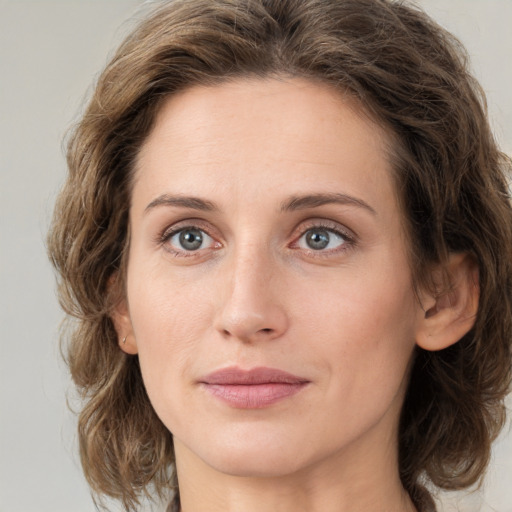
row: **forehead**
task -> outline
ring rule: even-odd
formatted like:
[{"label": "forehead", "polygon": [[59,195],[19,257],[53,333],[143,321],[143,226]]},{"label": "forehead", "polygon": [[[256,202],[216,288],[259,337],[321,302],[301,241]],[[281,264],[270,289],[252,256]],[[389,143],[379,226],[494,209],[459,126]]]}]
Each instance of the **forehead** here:
[{"label": "forehead", "polygon": [[234,193],[241,188],[254,193],[275,190],[304,193],[294,188],[338,188],[341,180],[347,192],[362,193],[371,201],[374,193],[388,192],[394,196],[394,187],[390,187],[391,164],[388,156],[391,141],[383,127],[369,118],[354,99],[326,85],[302,79],[245,79],[213,86],[195,86],[173,95],[164,102],[157,116],[154,127],[139,153],[135,179],[136,187],[148,198],[170,187],[188,193],[218,194],[222,190]]}]

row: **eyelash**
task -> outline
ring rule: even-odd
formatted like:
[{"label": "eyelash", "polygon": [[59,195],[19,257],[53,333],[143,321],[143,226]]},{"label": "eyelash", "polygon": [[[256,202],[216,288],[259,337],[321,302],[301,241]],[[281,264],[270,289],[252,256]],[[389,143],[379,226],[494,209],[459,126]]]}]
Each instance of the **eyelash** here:
[{"label": "eyelash", "polygon": [[[340,248],[328,250],[302,249],[307,251],[309,257],[320,258],[330,257],[334,254],[339,254],[351,249],[357,244],[357,238],[352,232],[340,229],[337,224],[335,228],[330,222],[315,221],[311,221],[311,224],[301,228],[300,235],[294,239],[291,245],[291,249],[301,249],[294,246],[309,232],[315,230],[323,230],[335,235],[343,240]],[[166,228],[159,236],[157,240],[158,244],[164,247],[166,251],[172,254],[176,257],[186,258],[191,257],[196,257],[201,253],[202,249],[192,250],[188,251],[184,249],[180,250],[173,248],[169,242],[175,235],[188,230],[195,230],[200,231],[213,240],[219,247],[220,249],[221,245],[200,222],[190,223],[190,224],[174,226],[170,228]]]},{"label": "eyelash", "polygon": [[328,222],[322,221],[311,221],[311,224],[301,228],[301,234],[297,237],[293,243],[293,245],[297,244],[308,232],[316,230],[324,230],[330,233],[332,233],[339,237],[343,240],[341,247],[328,250],[324,250],[306,249],[309,257],[320,258],[326,258],[343,253],[353,248],[356,244],[357,240],[356,235],[348,230],[340,229],[339,225],[334,225]]}]

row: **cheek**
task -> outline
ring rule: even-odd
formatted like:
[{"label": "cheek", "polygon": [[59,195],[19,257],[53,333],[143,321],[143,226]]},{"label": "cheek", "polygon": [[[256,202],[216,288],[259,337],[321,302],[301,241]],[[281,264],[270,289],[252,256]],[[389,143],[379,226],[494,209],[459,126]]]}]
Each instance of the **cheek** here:
[{"label": "cheek", "polygon": [[170,264],[163,258],[153,266],[141,264],[137,265],[137,253],[133,260],[132,272],[129,268],[127,293],[129,298],[130,314],[137,342],[142,350],[152,347],[159,348],[163,350],[186,345],[193,340],[198,329],[202,329],[211,312],[210,304],[211,298],[208,291],[211,287],[205,286],[204,280],[199,277],[184,279],[169,270]]},{"label": "cheek", "polygon": [[381,276],[397,276],[394,280],[380,276],[378,272],[371,275],[358,275],[354,271],[349,278],[332,282],[328,290],[323,289],[321,293],[309,293],[307,303],[301,309],[301,315],[307,319],[309,336],[316,339],[316,351],[321,353],[328,372],[334,376],[333,380],[347,389],[351,393],[368,388],[396,391],[404,376],[415,345],[416,302],[412,288],[408,279],[401,279],[396,274],[382,273]]},{"label": "cheek", "polygon": [[130,315],[144,382],[151,400],[158,412],[160,408],[156,402],[160,401],[166,389],[175,389],[185,377],[186,369],[189,368],[197,353],[198,341],[204,337],[204,332],[212,323],[210,301],[205,295],[204,290],[196,285],[173,286],[169,284],[170,280],[145,273],[143,280],[134,275],[133,280],[128,282],[130,302]]},{"label": "cheek", "polygon": [[412,294],[407,286],[392,287],[374,277],[366,281],[357,279],[357,286],[351,286],[347,279],[342,289],[337,285],[331,293],[324,293],[321,298],[310,295],[303,311],[308,310],[308,326],[302,334],[304,344],[310,339],[309,347],[300,349],[303,355],[321,369],[321,395],[328,406],[317,412],[317,419],[326,442],[335,444],[344,440],[356,438],[362,431],[366,431],[386,417],[392,422],[397,421],[407,383],[408,369],[414,347],[414,318],[411,304]]}]

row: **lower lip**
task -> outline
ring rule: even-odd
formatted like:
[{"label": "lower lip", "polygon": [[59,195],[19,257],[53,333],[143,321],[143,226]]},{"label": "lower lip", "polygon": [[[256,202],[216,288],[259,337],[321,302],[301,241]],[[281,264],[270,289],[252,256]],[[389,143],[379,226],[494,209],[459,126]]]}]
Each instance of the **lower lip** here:
[{"label": "lower lip", "polygon": [[217,384],[203,384],[207,391],[217,398],[235,408],[246,409],[257,409],[266,407],[297,394],[300,391],[307,385],[307,382],[299,383],[269,383],[245,385],[235,384],[231,385]]}]

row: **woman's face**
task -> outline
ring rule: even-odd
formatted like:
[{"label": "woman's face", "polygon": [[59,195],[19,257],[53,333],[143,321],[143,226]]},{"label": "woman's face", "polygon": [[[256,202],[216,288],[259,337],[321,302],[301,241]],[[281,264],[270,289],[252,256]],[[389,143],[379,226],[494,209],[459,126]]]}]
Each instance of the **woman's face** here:
[{"label": "woman's face", "polygon": [[368,459],[377,464],[380,457],[394,456],[396,430],[421,311],[412,288],[405,237],[386,150],[388,140],[383,129],[359,113],[356,104],[325,86],[303,80],[243,80],[212,87],[193,87],[166,101],[138,158],[130,216],[131,240],[127,278],[127,309],[117,328],[129,336],[124,349],[139,355],[145,386],[156,412],[174,436],[177,453],[222,472],[237,475],[283,475],[326,462]]}]

